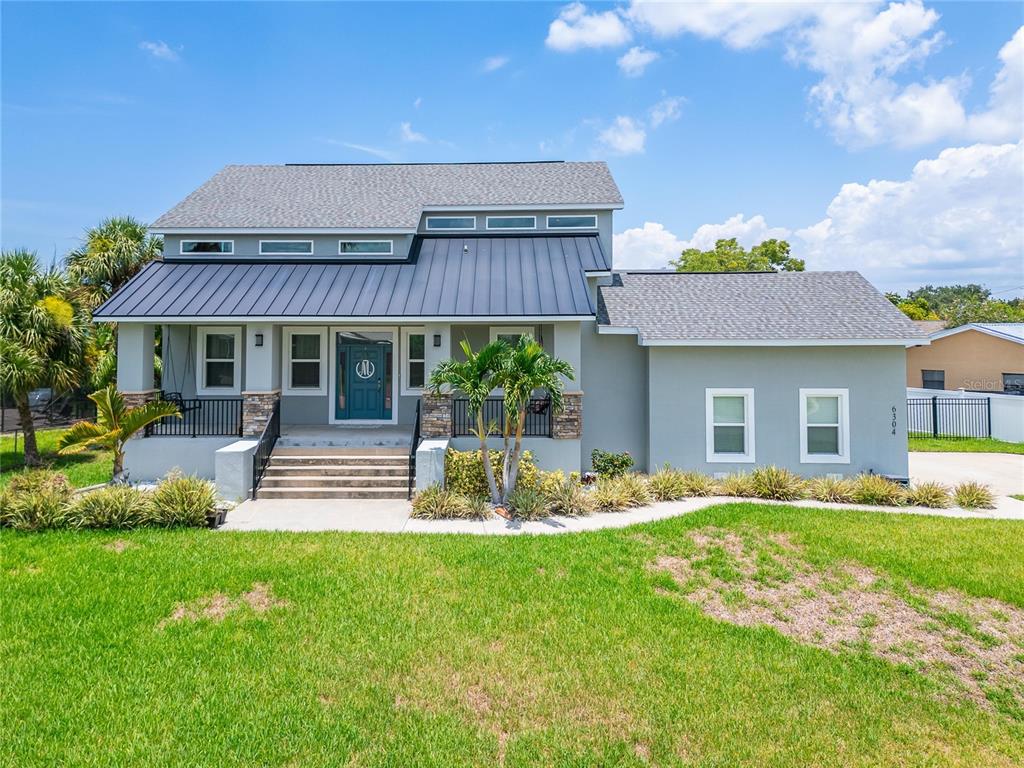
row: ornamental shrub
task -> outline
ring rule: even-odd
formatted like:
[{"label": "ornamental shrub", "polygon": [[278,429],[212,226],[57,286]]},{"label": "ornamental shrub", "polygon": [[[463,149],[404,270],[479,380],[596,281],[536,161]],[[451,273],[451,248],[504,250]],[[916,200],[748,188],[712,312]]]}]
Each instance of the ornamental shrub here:
[{"label": "ornamental shrub", "polygon": [[26,531],[32,531],[66,527],[69,521],[69,504],[72,492],[71,485],[63,474],[49,470],[35,469],[16,473],[0,493],[0,526]]},{"label": "ornamental shrub", "polygon": [[412,502],[412,512],[411,517],[419,519],[472,519],[479,518],[482,514],[481,506],[468,501],[466,497],[445,488],[438,484],[434,484],[414,495]]},{"label": "ornamental shrub", "polygon": [[572,477],[555,487],[549,487],[544,493],[545,500],[549,514],[569,516],[583,516],[591,514],[596,508],[591,494],[583,488],[578,478]]},{"label": "ornamental shrub", "polygon": [[683,481],[685,485],[686,492],[686,496],[693,497],[705,497],[714,495],[716,491],[716,484],[713,478],[703,473],[696,471],[683,472]]},{"label": "ornamental shrub", "polygon": [[995,499],[989,487],[973,481],[968,481],[957,485],[953,492],[955,505],[965,509],[990,509],[995,507]]},{"label": "ornamental shrub", "polygon": [[651,493],[657,501],[668,501],[681,499],[687,496],[688,483],[684,473],[671,467],[667,464],[649,478],[648,483]]},{"label": "ornamental shrub", "polygon": [[591,453],[591,457],[593,470],[601,476],[613,478],[623,476],[634,464],[634,460],[629,452],[614,453],[595,448]]},{"label": "ornamental shrub", "polygon": [[[452,492],[468,497],[480,496],[489,497],[490,495],[483,467],[481,451],[459,451],[450,448],[445,455],[445,487]],[[517,486],[536,486],[538,479],[538,471],[530,451],[523,451],[520,462]],[[501,474],[503,455],[502,450],[490,450],[489,456],[499,490],[502,490]]]},{"label": "ornamental shrub", "polygon": [[206,516],[215,514],[216,506],[216,492],[212,483],[193,476],[184,475],[179,472],[172,472],[158,485],[151,495],[152,509],[152,522],[157,525],[170,527],[177,526],[201,527],[206,525]]},{"label": "ornamental shrub", "polygon": [[537,487],[518,483],[516,489],[508,495],[508,504],[518,517],[525,520],[535,520],[544,518],[548,515],[544,496]]},{"label": "ornamental shrub", "polygon": [[815,478],[808,483],[808,492],[811,498],[818,501],[836,503],[850,503],[854,502],[855,482],[847,478],[839,478],[823,476]]},{"label": "ornamental shrub", "polygon": [[909,505],[933,508],[948,508],[951,502],[949,488],[937,482],[924,482],[912,486],[907,494],[907,501]]},{"label": "ornamental shrub", "polygon": [[129,486],[109,486],[81,495],[71,504],[70,515],[70,524],[76,527],[104,529],[134,528],[149,523],[152,517],[152,509],[151,494]]},{"label": "ornamental shrub", "polygon": [[721,495],[733,497],[754,497],[755,495],[753,483],[750,474],[745,472],[737,472],[728,475],[717,482],[717,488],[716,492]]},{"label": "ornamental shrub", "polygon": [[853,501],[861,504],[891,506],[901,506],[906,502],[907,494],[905,489],[898,484],[880,475],[872,474],[863,474],[858,476],[854,482]]},{"label": "ornamental shrub", "polygon": [[806,484],[804,480],[789,470],[771,465],[763,467],[759,467],[751,473],[751,482],[754,493],[758,498],[774,500],[789,501],[803,498],[806,494]]}]

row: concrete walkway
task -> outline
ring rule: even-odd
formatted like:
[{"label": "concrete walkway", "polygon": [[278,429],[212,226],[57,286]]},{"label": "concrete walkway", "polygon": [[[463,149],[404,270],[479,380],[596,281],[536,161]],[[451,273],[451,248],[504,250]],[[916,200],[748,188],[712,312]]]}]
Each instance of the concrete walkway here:
[{"label": "concrete walkway", "polygon": [[935,481],[950,486],[972,480],[989,486],[996,495],[1024,494],[1024,455],[996,453],[936,452],[910,452],[909,457],[909,473],[913,482]]},{"label": "concrete walkway", "polygon": [[482,535],[558,534],[622,527],[680,516],[715,505],[736,502],[789,505],[810,508],[847,509],[893,513],[933,515],[961,518],[1024,520],[1024,502],[1006,497],[999,498],[997,509],[972,511],[957,509],[940,510],[908,507],[901,508],[832,504],[813,501],[781,502],[723,497],[708,497],[658,503],[645,507],[614,513],[601,513],[579,518],[553,517],[538,521],[507,521],[495,515],[485,520],[418,520],[409,517],[410,504],[401,500],[283,500],[269,499],[244,502],[228,513],[226,523],[220,530],[235,531],[273,530],[284,531],[353,531],[399,533],[464,533]]}]

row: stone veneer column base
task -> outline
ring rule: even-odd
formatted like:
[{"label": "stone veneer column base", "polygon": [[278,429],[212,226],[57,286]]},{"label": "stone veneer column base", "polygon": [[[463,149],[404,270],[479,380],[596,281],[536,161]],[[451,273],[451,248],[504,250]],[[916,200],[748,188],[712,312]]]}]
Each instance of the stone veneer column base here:
[{"label": "stone veneer column base", "polygon": [[127,408],[132,408],[140,406],[148,402],[154,401],[159,399],[159,390],[154,389],[149,390],[135,391],[129,391],[121,392],[122,397]]},{"label": "stone veneer column base", "polygon": [[433,395],[425,392],[421,397],[420,426],[421,437],[425,439],[432,438],[450,437],[452,430],[452,396],[448,394]]},{"label": "stone veneer column base", "polygon": [[563,392],[563,408],[561,412],[552,414],[552,438],[557,439],[580,439],[582,434],[582,391]]},{"label": "stone veneer column base", "polygon": [[280,389],[271,391],[250,391],[242,392],[242,435],[246,437],[259,437],[263,432],[272,414],[275,403],[280,399]]}]

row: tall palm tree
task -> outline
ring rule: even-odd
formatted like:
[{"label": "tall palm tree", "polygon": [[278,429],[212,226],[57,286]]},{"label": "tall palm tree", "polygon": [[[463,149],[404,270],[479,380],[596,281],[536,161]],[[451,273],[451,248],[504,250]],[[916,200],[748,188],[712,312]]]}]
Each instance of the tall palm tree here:
[{"label": "tall palm tree", "polygon": [[[498,385],[503,388],[506,417],[505,442],[502,479],[504,496],[502,501],[507,501],[508,496],[515,488],[518,477],[527,409],[534,390],[545,389],[549,395],[552,413],[561,412],[563,405],[563,377],[573,381],[574,372],[570,363],[548,354],[530,335],[522,335],[514,347],[509,348],[500,358],[495,378]],[[509,444],[509,436],[514,436],[514,443]]]},{"label": "tall palm tree", "polygon": [[87,230],[82,245],[67,256],[67,273],[78,284],[83,300],[90,308],[94,308],[107,299],[148,263],[162,255],[162,239],[148,234],[147,226],[128,216],[104,219],[97,227]]},{"label": "tall palm tree", "polygon": [[43,387],[64,391],[77,385],[83,373],[89,329],[89,316],[73,295],[69,281],[57,269],[41,270],[34,252],[18,250],[0,253],[0,387],[14,398],[25,438],[25,465],[31,467],[41,465],[28,395],[31,390]]},{"label": "tall palm tree", "polygon": [[182,417],[178,407],[172,403],[164,401],[152,401],[136,407],[126,408],[122,394],[112,384],[88,396],[97,406],[97,422],[78,422],[62,435],[58,444],[59,452],[63,454],[77,453],[92,447],[104,447],[113,450],[113,477],[116,481],[123,474],[124,453],[124,443],[147,425],[164,417],[173,416]]},{"label": "tall palm tree", "polygon": [[439,394],[445,385],[461,392],[468,400],[468,412],[475,419],[476,425],[475,433],[480,441],[484,472],[487,481],[492,503],[497,504],[501,501],[489,455],[487,439],[493,430],[493,425],[485,424],[483,410],[484,403],[492,390],[497,386],[495,375],[501,359],[508,351],[508,345],[500,340],[490,343],[482,348],[479,353],[474,353],[467,340],[463,340],[460,345],[465,357],[465,361],[448,360],[441,363],[430,373],[429,387],[434,395]]}]

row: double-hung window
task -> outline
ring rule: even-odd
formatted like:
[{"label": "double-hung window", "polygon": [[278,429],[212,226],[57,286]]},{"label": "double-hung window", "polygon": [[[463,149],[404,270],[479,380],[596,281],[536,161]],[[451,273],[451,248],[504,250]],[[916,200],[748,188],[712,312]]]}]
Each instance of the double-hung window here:
[{"label": "double-hung window", "polygon": [[944,390],[945,386],[944,370],[922,370],[922,386],[926,389]]},{"label": "double-hung window", "polygon": [[285,355],[283,377],[284,393],[290,395],[325,395],[327,390],[325,356],[327,332],[325,328],[287,327],[283,329],[283,342]]},{"label": "double-hung window", "polygon": [[800,443],[802,463],[850,463],[849,415],[849,397],[847,389],[800,389]]},{"label": "double-hung window", "polygon": [[200,327],[198,331],[197,394],[208,396],[240,395],[241,337],[241,327]]},{"label": "double-hung window", "polygon": [[732,462],[743,463],[751,463],[755,461],[754,439],[754,390],[750,388],[707,388],[706,393],[706,460],[710,463]]},{"label": "double-hung window", "polygon": [[426,386],[426,364],[425,359],[426,337],[423,328],[404,328],[402,332],[403,339],[404,373],[402,387],[403,394],[420,394]]}]

